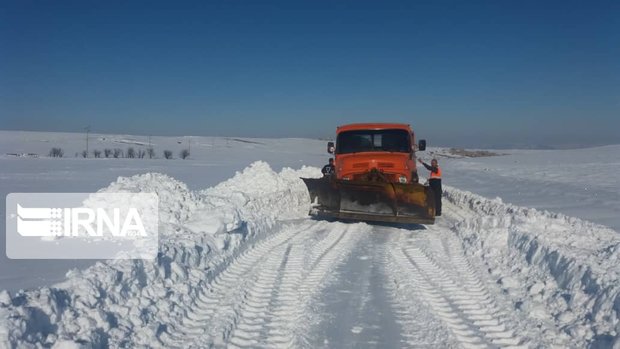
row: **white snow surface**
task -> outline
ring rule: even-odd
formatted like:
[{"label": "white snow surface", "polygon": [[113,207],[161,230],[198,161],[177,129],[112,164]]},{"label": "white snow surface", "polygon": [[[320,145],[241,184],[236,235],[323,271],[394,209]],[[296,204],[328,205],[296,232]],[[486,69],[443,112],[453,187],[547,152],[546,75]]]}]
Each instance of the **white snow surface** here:
[{"label": "white snow surface", "polygon": [[519,205],[567,214],[598,223],[620,230],[620,153],[620,144],[593,148],[558,150],[498,150],[496,152],[508,155],[502,156],[471,158],[439,158],[445,182],[456,187],[474,192],[487,197],[501,197],[504,201]]},{"label": "white snow surface", "polygon": [[[190,191],[186,185],[166,175],[151,173],[120,179],[101,191],[120,192],[156,192],[160,198],[160,253],[156,261],[104,261],[82,271],[73,270],[63,283],[12,294],[0,293],[0,344],[6,347],[179,347],[193,343],[198,346],[233,344],[240,346],[313,346],[312,327],[322,323],[319,312],[308,314],[303,308],[314,309],[315,300],[334,280],[335,272],[356,247],[385,233],[389,241],[378,249],[387,261],[385,274],[395,285],[411,283],[409,287],[387,287],[394,306],[427,315],[427,331],[437,335],[425,338],[430,346],[459,346],[469,342],[485,345],[545,347],[601,347],[618,345],[620,309],[620,239],[614,230],[574,218],[511,205],[450,187],[445,192],[446,217],[422,231],[357,224],[333,223],[308,220],[309,198],[300,176],[319,176],[319,168],[288,169],[276,173],[265,162],[256,162],[230,179],[208,190]],[[277,309],[264,318],[274,322],[278,313],[277,333],[252,334],[258,325],[246,319],[271,303]],[[396,320],[405,331],[416,331],[404,314]],[[491,301],[490,305],[470,309],[475,299]],[[269,290],[276,285],[280,290],[274,301],[271,290],[268,294],[251,290]],[[352,327],[351,335],[363,335],[363,326]],[[275,273],[281,267],[296,266],[289,272]],[[471,321],[477,330],[465,330]],[[455,316],[446,311],[455,306]],[[403,268],[415,266],[411,273]],[[206,316],[210,321],[199,324]]]},{"label": "white snow surface", "polygon": [[[309,198],[301,177],[319,177],[319,166],[325,159],[324,142],[305,140],[271,140],[194,138],[192,160],[69,159],[0,155],[2,191],[50,191],[49,183],[59,184],[54,189],[94,190],[111,176],[126,173],[100,192],[157,192],[160,202],[160,249],[157,260],[100,261],[88,267],[71,270],[63,281],[48,286],[0,291],[0,347],[14,348],[193,347],[441,347],[620,348],[620,243],[618,211],[619,145],[571,151],[511,151],[503,157],[451,159],[439,158],[445,175],[444,214],[433,226],[398,226],[319,221],[308,219]],[[82,135],[0,132],[0,153],[43,154],[41,145],[52,147],[56,140],[77,153]],[[97,135],[98,142],[140,146],[147,141],[139,137]],[[152,142],[171,148],[186,138],[153,137]],[[457,188],[452,185],[500,198],[491,199]],[[251,154],[268,160],[250,163]],[[0,289],[11,288],[4,277]]]},{"label": "white snow surface", "polygon": [[614,341],[619,345],[620,319],[620,238],[617,232],[609,228],[572,217],[503,203],[500,199],[490,200],[468,192],[449,187],[445,191],[445,199],[450,205],[449,214],[458,216],[450,230],[459,237],[466,255],[475,261],[479,268],[488,272],[491,280],[495,280],[501,290],[511,301],[516,309],[530,315],[529,321],[545,324],[550,323],[561,330],[562,336],[573,339],[561,344],[572,344],[577,347],[606,347]]},{"label": "white snow surface", "polygon": [[190,307],[199,292],[203,290],[226,265],[229,260],[241,252],[241,242],[249,242],[265,236],[279,224],[278,220],[306,217],[309,207],[309,197],[300,176],[315,176],[321,172],[314,168],[305,167],[300,170],[285,169],[276,174],[265,162],[257,162],[230,179],[210,189],[198,192],[189,191],[186,185],[166,175],[151,173],[120,179],[100,192],[150,192],[158,194],[160,202],[160,253],[156,261],[129,261],[115,260],[100,262],[82,271],[74,270],[67,275],[67,280],[54,286],[18,293],[11,297],[5,290],[0,297],[0,346],[34,347],[38,344],[48,346],[105,347],[157,345],[157,340],[167,325],[171,325],[184,307]]},{"label": "white snow surface", "polygon": [[[89,158],[76,157],[85,147],[86,134],[21,131],[0,131],[0,196],[4,197],[11,192],[95,192],[120,177],[130,177],[136,174],[151,173],[162,173],[181,181],[190,189],[197,190],[214,186],[230,177],[237,171],[241,171],[258,159],[268,162],[272,168],[278,171],[285,167],[298,168],[304,165],[320,166],[327,161],[324,141],[301,139],[264,139],[217,137],[186,137],[89,134]],[[9,260],[3,252],[0,256],[0,288],[14,291],[47,285],[64,280],[66,272],[73,268],[83,269],[93,264],[91,260]],[[114,149],[119,148],[124,151],[131,146],[137,151],[148,148],[138,143],[148,144],[149,138],[157,156],[152,159],[102,158],[96,159],[92,157],[92,150]],[[65,153],[64,158],[51,158],[46,156],[52,147],[61,147]],[[190,159],[182,160],[178,158],[179,151],[191,145]],[[174,160],[168,160],[161,158],[164,150],[173,151]],[[0,201],[0,218],[5,219],[5,199]],[[38,157],[16,157],[8,154],[22,154],[37,153]],[[5,251],[5,237],[0,240],[0,250]],[[0,227],[0,235],[4,236],[4,223]]]}]

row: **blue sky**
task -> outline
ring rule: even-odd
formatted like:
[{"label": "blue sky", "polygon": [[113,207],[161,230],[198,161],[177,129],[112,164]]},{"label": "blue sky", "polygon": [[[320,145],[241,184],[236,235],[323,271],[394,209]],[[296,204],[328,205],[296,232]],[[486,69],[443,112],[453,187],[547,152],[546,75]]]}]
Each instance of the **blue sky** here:
[{"label": "blue sky", "polygon": [[128,1],[19,1],[0,3],[0,129],[79,131],[88,124],[96,132],[175,135],[208,135],[274,137],[330,137],[338,124],[363,121],[409,122],[431,144],[469,146],[588,145],[620,142],[620,1],[453,1],[244,1],[236,0],[186,2]]}]

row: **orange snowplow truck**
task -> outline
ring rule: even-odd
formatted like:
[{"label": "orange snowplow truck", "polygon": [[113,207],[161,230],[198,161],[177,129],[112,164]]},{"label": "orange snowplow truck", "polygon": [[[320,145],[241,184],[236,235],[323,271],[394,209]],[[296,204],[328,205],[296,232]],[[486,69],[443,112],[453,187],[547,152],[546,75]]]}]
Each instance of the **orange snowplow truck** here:
[{"label": "orange snowplow truck", "polygon": [[408,124],[382,123],[362,123],[341,126],[337,128],[336,143],[327,142],[328,153],[335,155],[335,174],[319,178],[302,178],[308,188],[312,202],[311,215],[324,218],[402,223],[433,224],[435,217],[435,206],[431,188],[418,183],[415,152],[426,150],[426,140],[421,140],[416,145],[414,133]]}]

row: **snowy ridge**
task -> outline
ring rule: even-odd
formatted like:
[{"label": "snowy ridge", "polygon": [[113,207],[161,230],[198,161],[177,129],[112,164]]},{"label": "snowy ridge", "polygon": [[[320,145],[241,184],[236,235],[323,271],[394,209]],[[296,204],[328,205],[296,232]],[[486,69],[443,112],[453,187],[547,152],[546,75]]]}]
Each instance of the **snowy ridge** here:
[{"label": "snowy ridge", "polygon": [[[61,284],[16,293],[0,292],[0,346],[9,348],[190,347],[216,346],[255,347],[308,347],[317,344],[315,336],[326,321],[319,302],[329,284],[341,280],[338,270],[353,255],[372,249],[387,283],[376,288],[385,291],[402,335],[402,346],[441,347],[574,347],[603,348],[620,345],[620,284],[620,236],[614,230],[567,216],[510,205],[446,186],[444,215],[433,225],[413,230],[356,223],[325,222],[307,219],[309,196],[300,177],[320,176],[318,168],[286,169],[276,174],[266,162],[257,162],[228,180],[204,191],[190,191],[186,185],[166,175],[153,173],[118,179],[102,192],[156,192],[160,201],[160,250],[157,260],[104,261],[82,271],[71,271]],[[385,243],[367,245],[375,233],[385,237]],[[363,328],[354,327],[353,335],[358,335]]]},{"label": "snowy ridge", "polygon": [[120,178],[102,191],[117,192],[156,192],[160,197],[160,252],[156,261],[113,261],[100,262],[86,270],[69,272],[66,281],[58,285],[18,293],[12,297],[6,291],[0,292],[0,347],[34,347],[38,345],[80,347],[156,346],[160,337],[164,336],[169,325],[178,320],[219,272],[234,260],[247,244],[242,243],[262,239],[276,227],[279,217],[299,218],[307,215],[309,198],[300,176],[317,176],[318,169],[304,168],[297,171],[286,169],[276,174],[265,162],[256,162],[233,178],[211,189],[197,193],[189,191],[185,185],[165,175],[149,174]]},{"label": "snowy ridge", "polygon": [[620,344],[620,249],[620,235],[612,229],[568,216],[505,204],[499,198],[492,200],[447,186],[444,194],[448,205],[448,216],[454,223],[451,229],[459,237],[466,254],[484,270],[488,271],[490,280],[495,281],[513,303],[516,310],[528,315],[528,320],[546,326],[551,324],[560,329],[565,337],[556,338],[556,343],[562,343],[570,337],[576,347],[611,347],[613,343]]}]

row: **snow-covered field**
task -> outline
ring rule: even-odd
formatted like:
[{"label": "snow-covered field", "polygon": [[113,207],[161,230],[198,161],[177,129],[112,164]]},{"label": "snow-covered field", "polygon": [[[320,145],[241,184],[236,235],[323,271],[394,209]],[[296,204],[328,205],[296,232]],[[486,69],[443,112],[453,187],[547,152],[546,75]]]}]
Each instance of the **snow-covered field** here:
[{"label": "snow-covered field", "polygon": [[[208,188],[230,177],[237,171],[242,170],[258,158],[267,161],[276,171],[285,166],[296,168],[305,165],[319,166],[327,160],[325,142],[312,140],[290,139],[247,139],[204,137],[150,137],[151,144],[157,153],[155,159],[93,158],[83,159],[80,154],[85,148],[85,134],[0,131],[0,217],[4,222],[6,194],[13,192],[94,192],[114,181],[120,176],[130,176],[141,173],[163,173],[175,178],[194,190]],[[44,285],[63,280],[67,270],[73,267],[84,267],[94,263],[87,260],[52,261],[30,260],[8,260],[5,254],[4,223],[0,227],[0,248],[0,289],[16,290]],[[136,150],[148,148],[149,136],[107,135],[89,134],[89,151],[120,148],[124,151],[133,146]],[[60,147],[66,152],[62,159],[46,157],[52,147]],[[188,147],[191,140],[191,157],[186,160],[179,159],[179,152]],[[163,159],[163,150],[172,150],[174,160]],[[40,157],[6,155],[21,154],[36,153]]]},{"label": "snow-covered field", "polygon": [[500,150],[511,155],[507,156],[442,160],[446,180],[448,184],[489,197],[500,197],[505,201],[524,206],[568,214],[608,226],[620,232],[620,145],[568,150]]},{"label": "snow-covered field", "polygon": [[[70,264],[46,263],[54,277],[44,277],[45,266],[29,261],[2,261],[0,276],[0,292],[0,347],[218,347],[226,345],[238,347],[497,347],[620,348],[620,241],[618,216],[620,145],[572,151],[511,151],[507,156],[487,158],[440,159],[445,179],[444,216],[431,226],[392,226],[308,220],[309,197],[299,176],[320,176],[318,167],[326,161],[325,142],[299,139],[244,140],[192,137],[192,160],[134,159],[49,159],[1,155],[7,153],[47,153],[52,146],[61,146],[71,155],[82,150],[83,135],[9,132],[0,132],[0,189],[3,193],[25,191],[142,191],[160,194],[160,253],[156,261],[102,261],[62,276]],[[99,139],[91,148],[142,143],[139,137],[90,135]],[[177,153],[184,145],[176,138],[152,137],[159,156],[165,148]]]}]

